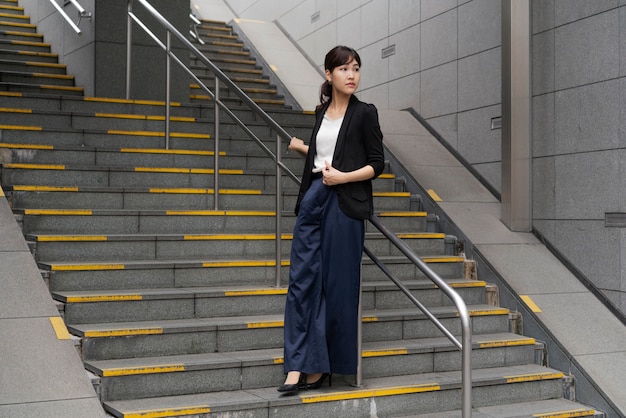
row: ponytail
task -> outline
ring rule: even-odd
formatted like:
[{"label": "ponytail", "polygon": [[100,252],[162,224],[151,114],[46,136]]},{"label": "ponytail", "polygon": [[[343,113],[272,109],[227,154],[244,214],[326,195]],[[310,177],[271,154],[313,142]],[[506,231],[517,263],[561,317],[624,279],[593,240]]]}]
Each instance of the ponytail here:
[{"label": "ponytail", "polygon": [[320,107],[331,100],[332,98],[332,84],[327,80],[325,80],[322,84],[320,88]]}]

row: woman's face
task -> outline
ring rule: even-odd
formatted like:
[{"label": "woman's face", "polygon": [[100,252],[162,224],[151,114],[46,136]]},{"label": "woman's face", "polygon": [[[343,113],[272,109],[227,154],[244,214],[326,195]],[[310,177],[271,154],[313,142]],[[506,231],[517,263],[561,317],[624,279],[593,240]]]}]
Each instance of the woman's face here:
[{"label": "woman's face", "polygon": [[334,68],[332,71],[326,70],[326,77],[329,82],[331,82],[333,89],[333,94],[336,92],[340,94],[351,95],[355,92],[358,87],[360,79],[360,68],[358,62],[354,59],[345,64]]}]

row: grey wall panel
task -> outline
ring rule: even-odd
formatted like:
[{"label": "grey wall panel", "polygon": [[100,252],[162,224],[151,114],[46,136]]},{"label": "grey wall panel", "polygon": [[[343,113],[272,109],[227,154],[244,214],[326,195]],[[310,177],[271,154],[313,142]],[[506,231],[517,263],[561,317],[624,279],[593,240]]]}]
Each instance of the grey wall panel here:
[{"label": "grey wall panel", "polygon": [[426,70],[421,73],[421,104],[422,116],[426,118],[430,118],[457,112],[458,91],[457,88],[457,61],[453,62]]},{"label": "grey wall panel", "polygon": [[619,75],[619,10],[612,11],[590,17],[561,27],[557,27],[555,35],[555,89],[558,90],[614,78]]},{"label": "grey wall panel", "polygon": [[458,61],[458,110],[461,111],[499,104],[501,101],[501,55],[500,48],[496,48],[473,55]]},{"label": "grey wall panel", "polygon": [[476,0],[458,7],[458,54],[460,58],[475,54],[490,49],[498,47],[501,43],[501,11],[500,2],[495,2],[492,0]]},{"label": "grey wall panel", "polygon": [[424,22],[421,25],[421,33],[420,46],[421,58],[420,65],[422,70],[430,69],[457,59],[457,11],[454,9]]}]

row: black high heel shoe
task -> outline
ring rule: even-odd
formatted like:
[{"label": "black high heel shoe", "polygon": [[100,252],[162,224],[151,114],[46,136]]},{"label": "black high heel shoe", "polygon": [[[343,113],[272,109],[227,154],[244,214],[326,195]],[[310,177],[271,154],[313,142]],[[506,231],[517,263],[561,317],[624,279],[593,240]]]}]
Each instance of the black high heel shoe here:
[{"label": "black high heel shoe", "polygon": [[293,384],[283,384],[277,388],[277,391],[282,393],[286,395],[292,395],[296,393],[300,390],[303,389],[303,385],[306,385],[305,377],[304,373],[300,373],[300,375],[297,383]]},{"label": "black high heel shoe", "polygon": [[308,390],[312,390],[319,389],[322,385],[327,377],[329,378],[329,386],[332,386],[332,375],[328,373],[323,373],[317,381],[309,383],[304,378],[303,385],[303,389]]}]

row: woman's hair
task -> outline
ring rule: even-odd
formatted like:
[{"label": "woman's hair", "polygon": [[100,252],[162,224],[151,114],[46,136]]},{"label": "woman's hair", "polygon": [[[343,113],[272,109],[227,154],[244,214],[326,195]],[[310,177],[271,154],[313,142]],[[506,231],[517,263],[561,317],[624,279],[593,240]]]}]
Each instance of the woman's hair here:
[{"label": "woman's hair", "polygon": [[[361,67],[361,60],[359,55],[355,49],[345,46],[339,45],[330,50],[326,55],[324,63],[324,68],[332,73],[335,68],[348,63],[354,59]],[[320,106],[324,104],[332,99],[332,85],[326,80],[321,84],[320,95]]]}]

